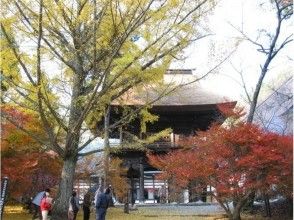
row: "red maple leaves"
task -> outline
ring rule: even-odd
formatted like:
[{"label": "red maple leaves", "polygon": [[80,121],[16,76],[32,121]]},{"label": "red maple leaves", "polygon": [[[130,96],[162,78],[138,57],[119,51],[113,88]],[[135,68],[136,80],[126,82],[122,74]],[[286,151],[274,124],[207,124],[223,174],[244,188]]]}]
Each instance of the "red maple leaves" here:
[{"label": "red maple leaves", "polygon": [[291,137],[267,132],[262,130],[254,124],[239,122],[229,127],[225,127],[218,124],[214,124],[206,131],[202,132],[198,132],[196,136],[187,137],[182,142],[183,149],[176,152],[171,152],[164,156],[159,156],[149,155],[149,159],[152,165],[164,171],[162,178],[172,178],[181,186],[186,187],[191,181],[196,180],[211,186],[215,188],[215,196],[219,198],[241,198],[247,196],[251,191],[260,190],[268,192],[272,191],[273,187],[281,189],[280,193],[292,194],[292,146],[293,142]]},{"label": "red maple leaves", "polygon": [[[38,191],[44,190],[46,188],[54,186],[58,183],[59,173],[61,169],[61,162],[55,154],[42,148],[40,144],[31,137],[9,121],[4,119],[1,123],[2,130],[1,135],[1,175],[9,177],[10,180],[9,187],[10,196],[15,197],[27,194],[28,196],[32,196]],[[2,107],[2,113],[11,118],[19,126],[27,130],[41,138],[45,137],[40,121],[36,114],[32,111],[27,111],[7,105]]]}]

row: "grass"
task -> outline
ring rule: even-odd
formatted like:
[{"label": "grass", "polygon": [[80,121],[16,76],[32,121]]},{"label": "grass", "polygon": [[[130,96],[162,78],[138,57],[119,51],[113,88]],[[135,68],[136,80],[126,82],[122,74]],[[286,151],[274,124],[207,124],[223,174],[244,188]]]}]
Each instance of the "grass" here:
[{"label": "grass", "polygon": [[214,216],[194,215],[188,215],[190,216],[185,215],[181,215],[177,213],[168,212],[164,212],[156,213],[150,211],[150,208],[140,208],[136,211],[131,211],[130,214],[123,213],[123,212],[122,208],[111,208],[108,213],[107,216],[107,220],[150,220],[154,219],[159,220],[172,220],[170,219],[177,220],[210,220],[219,219],[223,216],[217,215],[219,216]]},{"label": "grass", "polygon": [[[110,208],[107,213],[106,219],[109,220],[154,220],[152,219],[161,220],[223,220],[228,219],[221,215],[187,215],[175,213],[171,212],[172,211],[166,212],[156,212],[156,214],[152,208],[143,207],[145,208],[140,207],[137,211],[131,211],[129,215],[123,212],[123,208],[119,208]],[[3,218],[5,220],[31,220],[32,215],[27,213],[21,212],[21,209],[19,208],[14,209],[10,207],[5,207],[5,212]],[[243,215],[241,220],[263,220],[267,219],[260,216],[255,216]],[[82,211],[80,211],[78,215],[77,220],[83,220]],[[95,220],[95,214],[93,211],[91,214],[90,220]],[[271,220],[279,220],[282,218],[271,218]],[[17,211],[14,210],[19,210]]]},{"label": "grass", "polygon": [[[209,216],[193,215],[189,216],[185,215],[180,215],[176,213],[166,212],[155,213],[151,211],[147,208],[139,208],[139,210],[135,211],[131,211],[129,215],[123,212],[123,208],[122,207],[120,208],[110,208],[107,213],[106,219],[109,220],[150,220],[154,219],[159,220],[172,220],[170,219],[177,220],[212,220],[219,219],[217,220],[223,219],[225,218],[220,218],[223,216]],[[5,207],[4,219],[7,220],[31,220],[32,216],[31,214],[25,213],[23,211],[20,207]],[[78,215],[77,220],[83,220],[82,211],[80,211]],[[92,210],[90,220],[94,220],[95,218],[95,212],[93,211]]]}]

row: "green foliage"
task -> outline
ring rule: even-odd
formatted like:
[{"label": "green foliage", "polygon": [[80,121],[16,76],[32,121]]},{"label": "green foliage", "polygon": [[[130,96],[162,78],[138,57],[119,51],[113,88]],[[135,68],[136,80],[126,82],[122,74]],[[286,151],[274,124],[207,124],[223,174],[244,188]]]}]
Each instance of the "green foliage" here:
[{"label": "green foliage", "polygon": [[[19,73],[19,69],[17,60],[14,55],[12,50],[9,46],[9,44],[2,34],[1,33],[0,39],[0,43],[1,51],[0,49],[1,69],[1,90],[3,91],[7,91],[10,86],[9,80],[13,79],[18,85],[20,78]],[[15,21],[15,17],[11,17],[10,19],[1,19],[1,23],[3,23],[9,29],[11,29],[11,24]]]},{"label": "green foliage", "polygon": [[151,135],[148,136],[143,142],[146,144],[154,143],[156,141],[162,138],[163,137],[167,137],[165,136],[171,135],[169,134],[173,131],[172,130],[171,128],[166,128],[168,129],[165,129],[155,134]]},{"label": "green foliage", "polygon": [[124,141],[121,145],[121,146],[111,148],[111,152],[114,153],[118,153],[125,150],[130,150],[147,151],[147,146],[159,140],[163,137],[165,137],[169,135],[172,131],[172,129],[168,128],[157,133],[150,135],[145,139],[141,139],[134,135],[132,135],[132,140],[128,141]]},{"label": "green foliage", "polygon": [[158,116],[152,114],[148,111],[148,107],[146,107],[140,111],[140,115],[141,121],[140,119],[141,127],[141,133],[145,133],[146,131],[146,123],[152,123],[156,122],[159,118]]},{"label": "green foliage", "polygon": [[[67,132],[65,127],[75,127],[68,124],[70,117],[74,115],[81,120],[73,120],[80,125],[84,122],[92,130],[104,114],[104,108],[132,88],[139,88],[144,84],[152,84],[162,79],[163,75],[175,56],[180,56],[182,51],[198,33],[196,26],[200,20],[200,16],[206,14],[214,5],[214,1],[192,1],[176,0],[160,2],[154,1],[111,1],[97,0],[97,5],[92,1],[83,1],[75,0],[73,4],[67,2],[42,0],[42,18],[39,12],[39,8],[32,1],[22,0],[14,4],[6,0],[3,3],[3,11],[7,12],[2,21],[2,39],[5,43],[1,52],[3,59],[8,60],[3,67],[4,75],[7,73],[16,75],[21,67],[24,74],[18,75],[19,79],[13,77],[13,88],[9,96],[13,100],[19,100],[21,104],[39,112],[42,103],[44,113],[42,117],[46,117],[53,130],[59,130],[55,127],[61,127],[62,133]],[[40,30],[40,24],[42,28],[41,44],[37,46]],[[17,81],[21,81],[22,87],[20,91]],[[154,121],[146,116],[146,122]],[[142,131],[147,130],[142,123]],[[7,79],[2,82],[7,84]],[[29,44],[23,44],[26,40]],[[134,36],[138,40],[133,40]]]}]

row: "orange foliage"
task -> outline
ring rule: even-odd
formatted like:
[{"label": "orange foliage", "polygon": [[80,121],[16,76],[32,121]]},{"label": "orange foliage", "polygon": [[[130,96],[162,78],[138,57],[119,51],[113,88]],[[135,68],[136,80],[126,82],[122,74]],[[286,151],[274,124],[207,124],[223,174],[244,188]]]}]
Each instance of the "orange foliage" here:
[{"label": "orange foliage", "polygon": [[225,102],[227,103],[222,103],[217,105],[217,107],[221,114],[226,118],[230,118],[230,117],[234,119],[238,119],[243,117],[246,113],[243,107],[235,106],[235,103],[229,102]]},{"label": "orange foliage", "polygon": [[[1,121],[2,134],[1,132],[1,152],[2,156],[7,156],[12,155],[18,152],[22,152],[27,151],[25,152],[36,151],[40,146],[40,144],[27,134],[22,131],[14,125],[7,120],[3,119]],[[21,127],[29,131],[34,134],[40,138],[42,137],[46,137],[40,121],[38,117],[35,113],[31,111],[29,112],[13,106],[9,105],[1,106],[1,111],[6,114],[11,118]]]},{"label": "orange foliage", "polygon": [[272,185],[280,186],[282,193],[292,193],[292,146],[293,142],[291,137],[265,132],[253,124],[239,123],[229,128],[225,128],[215,124],[209,130],[202,132],[198,132],[197,136],[188,137],[182,144],[185,148],[176,152],[172,152],[164,156],[159,156],[149,155],[149,159],[152,165],[164,171],[162,177],[167,178],[173,177],[183,187],[187,186],[190,181],[197,180],[210,185],[216,189],[216,195],[220,198],[231,198],[247,196],[250,192],[258,189],[269,192],[272,188]]},{"label": "orange foliage", "polygon": [[[32,196],[37,192],[53,186],[57,184],[61,168],[61,162],[54,152],[42,150],[40,143],[36,142],[33,138],[28,135],[7,120],[3,119],[1,122],[2,129],[1,138],[1,176],[9,176],[9,195],[15,198],[23,195]],[[4,105],[1,110],[15,121],[20,126],[31,132],[40,138],[44,138],[45,136],[39,118],[32,112],[25,111],[19,108],[7,105]]]},{"label": "orange foliage", "polygon": [[34,152],[36,153],[24,154],[17,154],[12,157],[4,158],[2,160],[1,172],[2,176],[8,176],[10,181],[9,188],[10,196],[15,198],[24,195],[33,196],[37,192],[54,186],[58,183],[61,167],[61,163],[59,159],[47,153],[42,153]]},{"label": "orange foliage", "polygon": [[122,163],[123,162],[121,159],[117,158],[112,158],[110,162],[110,167],[109,176],[110,184],[111,184],[115,194],[116,198],[121,202],[126,202],[125,200],[127,196],[128,191],[130,187],[128,184],[126,176],[127,170],[126,168],[123,168]]}]

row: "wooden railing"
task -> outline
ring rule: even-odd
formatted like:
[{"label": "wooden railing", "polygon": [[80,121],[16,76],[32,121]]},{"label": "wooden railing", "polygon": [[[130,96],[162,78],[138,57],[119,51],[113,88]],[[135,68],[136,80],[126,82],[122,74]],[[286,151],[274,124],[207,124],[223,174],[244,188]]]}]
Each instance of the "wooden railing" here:
[{"label": "wooden railing", "polygon": [[152,149],[157,150],[155,149],[162,150],[174,148],[178,148],[180,146],[176,143],[172,142],[155,142],[151,144],[149,144],[146,146],[150,149]]}]

